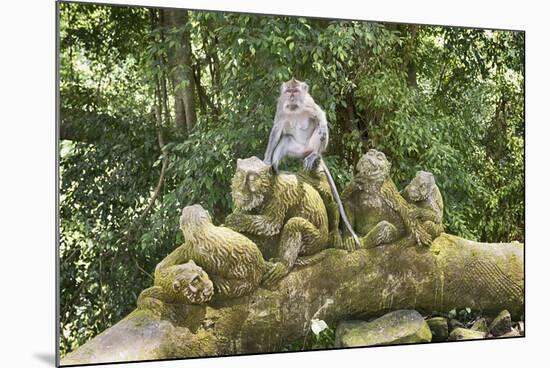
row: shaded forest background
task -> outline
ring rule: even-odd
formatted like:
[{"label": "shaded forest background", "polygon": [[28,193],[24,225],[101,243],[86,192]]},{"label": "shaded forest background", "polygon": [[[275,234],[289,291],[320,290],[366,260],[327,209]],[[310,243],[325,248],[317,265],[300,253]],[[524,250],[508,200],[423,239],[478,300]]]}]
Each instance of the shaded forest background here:
[{"label": "shaded forest background", "polygon": [[312,95],[327,114],[332,138],[325,159],[341,189],[351,178],[355,162],[369,147],[384,151],[392,163],[392,176],[400,189],[421,169],[432,171],[444,196],[446,231],[475,241],[524,241],[524,33],[517,32],[289,17],[271,17],[209,12],[60,3],[60,212],[61,354],[71,351],[133,310],[139,292],[151,284],[154,266],[183,240],[177,221],[182,206],[201,202],[219,224],[231,209],[229,184],[237,158],[263,155],[275,111],[279,83],[292,77],[309,82]]}]

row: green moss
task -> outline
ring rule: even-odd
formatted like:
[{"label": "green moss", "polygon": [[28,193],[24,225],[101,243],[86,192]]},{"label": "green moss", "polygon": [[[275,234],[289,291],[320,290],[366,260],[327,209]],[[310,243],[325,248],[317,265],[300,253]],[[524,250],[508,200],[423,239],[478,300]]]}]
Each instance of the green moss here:
[{"label": "green moss", "polygon": [[356,321],[344,322],[340,323],[337,329],[336,336],[336,345],[340,347],[387,345],[427,342],[432,341],[432,335],[430,328],[426,322],[418,312],[410,310],[401,310],[389,313],[371,322]]},{"label": "green moss", "polygon": [[482,339],[486,337],[485,333],[478,331],[474,331],[469,329],[461,328],[456,328],[450,333],[449,338],[449,340],[454,341],[459,340],[463,340]]}]

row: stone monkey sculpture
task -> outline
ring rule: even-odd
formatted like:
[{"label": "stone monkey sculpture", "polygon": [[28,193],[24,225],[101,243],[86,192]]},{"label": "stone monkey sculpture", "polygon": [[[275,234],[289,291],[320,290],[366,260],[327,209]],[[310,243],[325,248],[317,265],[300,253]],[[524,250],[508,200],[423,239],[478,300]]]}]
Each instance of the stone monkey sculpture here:
[{"label": "stone monkey sculpture", "polygon": [[444,208],[442,195],[435,181],[435,177],[432,173],[425,171],[418,171],[412,181],[407,185],[403,191],[403,195],[405,199],[416,207],[415,211],[416,215],[423,223],[423,225],[434,239],[440,235],[444,230],[443,223],[442,225]]},{"label": "stone monkey sculpture", "polygon": [[342,219],[358,247],[359,241],[347,217],[335,184],[329,170],[321,156],[328,146],[329,136],[328,125],[325,112],[317,105],[309,93],[307,83],[299,81],[293,78],[281,85],[279,98],[277,104],[277,109],[264,158],[265,163],[272,166],[275,173],[278,174],[278,166],[281,160],[287,156],[304,160],[304,168],[311,171],[317,161],[327,177],[334,199],[337,204]]},{"label": "stone monkey sculpture", "polygon": [[270,265],[264,261],[261,251],[250,239],[228,228],[214,225],[208,212],[199,205],[194,205],[183,208],[180,220],[180,226],[185,238],[185,243],[176,249],[156,266],[154,286],[141,292],[137,305],[149,309],[164,310],[163,303],[198,304],[203,304],[211,300],[224,300],[243,296],[252,292],[258,288],[266,271]]},{"label": "stone monkey sculpture", "polygon": [[198,266],[192,260],[182,264],[176,264],[165,267],[161,267],[157,266],[155,273],[154,286],[144,289],[140,294],[137,301],[137,308],[148,310],[161,316],[172,316],[172,310],[170,305],[187,307],[186,313],[190,311],[192,305],[199,305],[204,304],[211,300],[214,293],[213,284],[204,270]]},{"label": "stone monkey sculpture", "polygon": [[[362,156],[357,165],[357,171],[352,182],[344,191],[343,196],[346,209],[354,228],[361,237],[361,247],[373,247],[398,241],[403,245],[412,245],[416,244],[431,245],[432,237],[423,226],[422,222],[416,217],[413,206],[408,203],[400,194],[390,176],[391,164],[383,153],[371,148],[367,153]],[[343,241],[349,241],[349,237]]]},{"label": "stone monkey sculpture", "polygon": [[275,176],[271,167],[255,156],[247,159],[238,159],[236,172],[232,180],[232,197],[235,210],[225,219],[225,225],[236,231],[254,239],[261,246],[265,249],[263,244],[275,240],[274,267],[267,271],[263,282],[270,283],[275,282],[288,274],[295,264],[299,256],[312,256],[328,247],[328,219],[326,209],[322,199],[319,194],[311,185],[299,180],[296,175],[284,173]]}]

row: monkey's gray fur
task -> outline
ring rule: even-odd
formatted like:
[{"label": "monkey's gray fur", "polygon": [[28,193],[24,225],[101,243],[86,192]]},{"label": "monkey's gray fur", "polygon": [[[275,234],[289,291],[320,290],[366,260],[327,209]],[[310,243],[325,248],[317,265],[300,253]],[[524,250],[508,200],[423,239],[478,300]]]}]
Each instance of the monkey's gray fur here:
[{"label": "monkey's gray fur", "polygon": [[315,102],[309,93],[307,83],[299,81],[293,78],[281,85],[273,127],[270,136],[264,159],[265,164],[271,165],[277,175],[279,162],[287,156],[304,160],[304,168],[311,171],[317,160],[328,179],[334,199],[337,203],[341,217],[357,245],[361,246],[359,240],[352,228],[346,215],[335,184],[329,171],[321,156],[328,146],[329,137],[328,126],[325,113]]}]

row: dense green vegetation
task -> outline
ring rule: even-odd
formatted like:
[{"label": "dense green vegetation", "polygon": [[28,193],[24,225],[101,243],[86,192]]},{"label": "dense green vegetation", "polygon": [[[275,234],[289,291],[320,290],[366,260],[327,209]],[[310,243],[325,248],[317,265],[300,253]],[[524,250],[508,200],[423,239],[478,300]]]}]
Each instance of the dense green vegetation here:
[{"label": "dense green vegetation", "polygon": [[183,240],[176,221],[183,206],[199,202],[213,214],[215,223],[220,223],[231,208],[229,184],[237,158],[263,155],[274,114],[279,84],[292,77],[309,82],[314,99],[327,111],[332,138],[325,158],[341,188],[351,179],[354,164],[368,147],[384,151],[392,163],[392,176],[400,189],[421,169],[433,171],[445,199],[445,224],[447,231],[471,239],[494,242],[524,239],[524,33],[287,17],[262,17],[225,13],[166,10],[60,3],[60,57],[61,121],[60,125],[61,321],[61,353],[69,352],[134,309],[138,293],[151,284],[154,265]]}]

